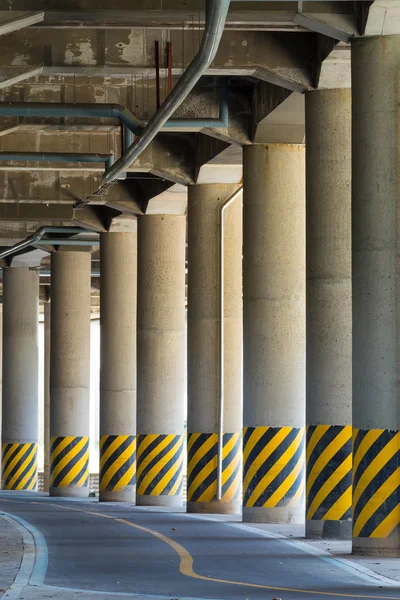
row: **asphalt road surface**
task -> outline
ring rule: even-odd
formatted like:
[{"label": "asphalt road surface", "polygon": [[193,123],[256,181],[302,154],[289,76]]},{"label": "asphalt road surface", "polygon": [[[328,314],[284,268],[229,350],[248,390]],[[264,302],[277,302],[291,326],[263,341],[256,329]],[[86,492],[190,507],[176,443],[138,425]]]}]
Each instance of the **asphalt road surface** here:
[{"label": "asphalt road surface", "polygon": [[190,515],[138,508],[127,505],[105,504],[89,501],[76,501],[2,493],[0,497],[0,510],[21,518],[39,530],[46,540],[48,551],[48,566],[43,583],[50,586],[94,591],[167,596],[175,599],[190,598],[213,600],[266,600],[277,598],[284,600],[326,600],[337,598],[400,598],[400,587],[386,585],[380,582],[372,583],[337,561],[311,554],[280,539],[268,539],[259,532],[205,518],[200,519]]}]

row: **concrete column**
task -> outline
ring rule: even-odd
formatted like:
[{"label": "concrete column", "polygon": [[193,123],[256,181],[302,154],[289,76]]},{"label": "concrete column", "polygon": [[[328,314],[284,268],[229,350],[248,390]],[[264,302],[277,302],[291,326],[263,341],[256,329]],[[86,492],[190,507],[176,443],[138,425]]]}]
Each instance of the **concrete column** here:
[{"label": "concrete column", "polygon": [[50,302],[44,302],[44,374],[43,378],[44,384],[44,491],[49,493],[50,473],[50,400],[50,358],[51,354],[50,349],[50,331],[51,307]]},{"label": "concrete column", "polygon": [[138,217],[138,361],[137,365],[138,389],[138,424],[137,503],[143,505],[178,506],[182,504],[184,401],[185,349],[185,255],[186,221],[185,216],[159,215],[149,215]]},{"label": "concrete column", "polygon": [[37,486],[38,413],[38,334],[39,312],[39,282],[38,273],[27,268],[9,268],[3,270],[3,388],[2,393],[3,403],[2,426],[2,488],[12,490],[36,490]]},{"label": "concrete column", "polygon": [[100,238],[101,262],[101,298],[100,309],[101,331],[100,409],[100,501],[135,502],[136,472],[136,306],[137,284],[137,232],[113,232],[101,234]]},{"label": "concrete column", "polygon": [[[3,339],[2,341],[3,335],[3,306],[1,303],[0,310],[0,449],[2,448],[2,390],[2,353]],[[2,452],[0,451],[0,474],[1,472],[2,456]],[[0,475],[0,489],[2,489],[2,478]]]},{"label": "concrete column", "polygon": [[400,60],[400,36],[394,36],[359,39],[352,42],[352,94],[353,170],[352,177],[353,291],[353,552],[363,554],[400,555],[400,497],[399,474],[400,439],[400,392],[399,388],[400,368],[399,354],[400,340],[400,290],[399,286],[400,248],[400,164],[399,160],[400,130],[400,107],[399,84]]},{"label": "concrete column", "polygon": [[89,413],[90,391],[90,312],[91,256],[89,252],[69,251],[52,252],[51,263],[51,346],[50,423],[51,444],[50,496],[88,496],[89,464]]},{"label": "concrete column", "polygon": [[[239,512],[241,507],[242,403],[242,200],[241,193],[225,210],[224,254],[223,259],[225,274],[222,295],[220,287],[221,263],[220,256],[221,208],[237,189],[238,185],[215,184],[189,186],[188,219],[188,486],[188,512],[215,512],[232,513]],[[223,406],[222,419],[223,430],[221,496],[218,500],[217,483],[220,412],[220,369],[221,363],[220,340],[220,306],[221,296],[224,304]]]},{"label": "concrete column", "polygon": [[243,395],[244,453],[243,517],[245,521],[280,523],[304,520],[304,436],[305,414],[305,159],[304,146],[291,144],[261,144],[244,147],[244,196],[243,200],[244,238],[243,261],[244,307],[244,391]]},{"label": "concrete column", "polygon": [[306,192],[307,316],[306,407],[307,439],[306,536],[315,537],[351,539],[352,475],[352,439],[351,326],[352,322],[351,309],[351,89],[338,89],[306,93]]}]

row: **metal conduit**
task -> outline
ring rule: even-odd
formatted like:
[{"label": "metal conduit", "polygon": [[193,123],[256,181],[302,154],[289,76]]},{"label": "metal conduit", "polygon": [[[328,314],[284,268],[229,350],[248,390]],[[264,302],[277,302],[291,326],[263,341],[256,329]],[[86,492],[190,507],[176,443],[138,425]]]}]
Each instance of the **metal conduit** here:
[{"label": "metal conduit", "polygon": [[62,233],[72,235],[81,233],[86,231],[80,227],[67,227],[69,226],[61,227],[63,226],[55,227],[49,226],[45,226],[38,229],[33,235],[18,243],[0,252],[0,259],[3,259],[9,256],[11,256],[23,250],[40,242],[45,234]]},{"label": "metal conduit", "polygon": [[172,116],[175,111],[182,103],[214,59],[222,36],[226,19],[230,4],[230,0],[208,0],[206,12],[206,22],[200,49],[171,92],[143,130],[140,137],[136,139],[123,155],[104,175],[104,183],[106,184],[116,180],[120,173],[124,172],[152,141],[162,127]]},{"label": "metal conduit", "polygon": [[26,161],[49,162],[83,162],[90,163],[101,162],[105,163],[106,167],[110,167],[114,163],[115,159],[114,154],[101,154],[67,153],[38,153],[32,152],[28,153],[18,152],[0,152],[0,161]]}]

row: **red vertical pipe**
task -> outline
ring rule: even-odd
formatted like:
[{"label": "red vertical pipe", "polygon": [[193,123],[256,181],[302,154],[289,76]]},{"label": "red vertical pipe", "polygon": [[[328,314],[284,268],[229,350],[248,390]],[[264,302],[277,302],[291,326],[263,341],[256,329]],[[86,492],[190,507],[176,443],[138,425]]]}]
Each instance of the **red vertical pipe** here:
[{"label": "red vertical pipe", "polygon": [[160,75],[159,54],[159,42],[155,40],[155,59],[156,81],[156,104],[157,110],[160,106]]}]

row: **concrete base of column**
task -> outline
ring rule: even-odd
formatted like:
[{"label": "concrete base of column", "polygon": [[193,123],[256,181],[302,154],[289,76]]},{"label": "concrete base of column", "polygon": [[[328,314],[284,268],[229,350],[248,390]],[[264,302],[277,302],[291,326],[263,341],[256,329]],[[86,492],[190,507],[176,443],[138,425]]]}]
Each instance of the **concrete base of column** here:
[{"label": "concrete base of column", "polygon": [[306,538],[349,540],[352,538],[352,522],[348,520],[343,521],[333,520],[306,520]]},{"label": "concrete base of column", "polygon": [[243,507],[243,522],[247,522],[273,524],[281,524],[296,523],[300,524],[304,522],[304,506],[290,508],[288,507],[273,507],[269,508],[259,507]]},{"label": "concrete base of column", "polygon": [[134,487],[128,490],[115,492],[111,491],[99,491],[99,502],[123,502],[128,503],[135,504],[136,494],[136,488]]},{"label": "concrete base of column", "polygon": [[74,487],[68,488],[69,487],[60,488],[50,487],[49,495],[52,497],[58,497],[75,498],[73,497],[81,498],[85,498],[89,497],[89,488],[78,488]]},{"label": "concrete base of column", "polygon": [[208,502],[187,502],[187,512],[190,513],[213,514],[241,514],[241,502],[239,501],[222,502],[222,501],[215,500]]},{"label": "concrete base of column", "polygon": [[398,557],[400,557],[400,531],[396,531],[390,538],[357,538],[353,537],[352,542],[352,554],[356,555],[367,556]]},{"label": "concrete base of column", "polygon": [[178,508],[183,506],[183,496],[159,496],[139,495],[136,499],[137,506],[154,506],[172,508]]}]

